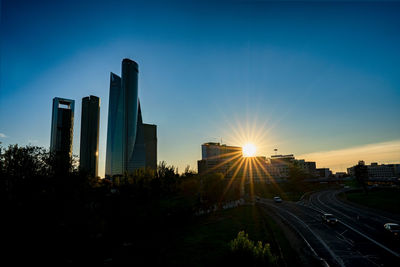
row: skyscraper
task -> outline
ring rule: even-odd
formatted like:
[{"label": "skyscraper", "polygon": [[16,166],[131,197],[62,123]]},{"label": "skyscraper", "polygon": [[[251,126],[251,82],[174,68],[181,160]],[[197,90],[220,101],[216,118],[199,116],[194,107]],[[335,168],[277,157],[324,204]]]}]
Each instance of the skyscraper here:
[{"label": "skyscraper", "polygon": [[156,170],[157,166],[157,129],[156,125],[148,124],[143,124],[144,139],[145,145],[145,155],[146,167],[148,167],[154,170]]},{"label": "skyscraper", "polygon": [[98,161],[99,139],[100,108],[100,100],[98,97],[91,95],[91,96],[82,98],[81,132],[80,147],[80,170],[88,173],[92,177],[97,177],[98,173]]},{"label": "skyscraper", "polygon": [[69,167],[69,161],[72,155],[73,130],[74,118],[74,100],[60,98],[56,97],[57,98],[53,98],[52,121],[51,130],[50,151],[56,156],[57,160],[57,165],[58,171],[66,171]]},{"label": "skyscraper", "polygon": [[[126,172],[131,172],[137,169],[149,167],[155,169],[156,165],[156,139],[156,125],[153,131],[144,131],[147,126],[143,125],[140,105],[138,97],[138,64],[130,59],[124,59],[122,62],[122,78],[111,72],[110,79],[110,91],[107,136],[106,169],[105,174],[109,177],[117,175],[122,175]],[[145,136],[146,132],[151,132],[154,136]],[[149,140],[148,148],[146,148],[146,140]]]}]

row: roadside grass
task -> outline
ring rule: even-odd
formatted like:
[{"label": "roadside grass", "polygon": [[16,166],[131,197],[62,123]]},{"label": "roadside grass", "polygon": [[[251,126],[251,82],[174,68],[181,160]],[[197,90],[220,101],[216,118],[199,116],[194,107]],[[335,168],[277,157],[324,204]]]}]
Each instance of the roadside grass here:
[{"label": "roadside grass", "polygon": [[236,263],[230,261],[230,251],[229,242],[237,236],[238,232],[244,230],[249,236],[251,240],[270,244],[272,252],[279,257],[278,266],[291,266],[298,265],[299,257],[293,249],[280,228],[259,206],[243,206],[234,209],[223,211],[201,218],[181,229],[175,238],[171,242],[170,248],[165,251],[167,264],[183,266],[213,266],[219,264],[228,264],[233,265]]},{"label": "roadside grass", "polygon": [[342,193],[341,197],[343,197],[349,201],[375,209],[382,210],[395,213],[400,214],[400,189],[396,188],[377,188],[368,192],[368,196],[364,192],[354,191],[347,192],[343,195]]}]

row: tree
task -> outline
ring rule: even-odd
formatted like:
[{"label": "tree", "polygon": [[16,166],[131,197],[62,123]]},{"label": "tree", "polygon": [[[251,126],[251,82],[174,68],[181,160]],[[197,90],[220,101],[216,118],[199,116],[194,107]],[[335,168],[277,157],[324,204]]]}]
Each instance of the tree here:
[{"label": "tree", "polygon": [[300,167],[295,164],[293,164],[289,166],[289,183],[293,190],[298,191],[302,190],[304,185],[304,180],[308,178],[309,174],[306,172]]},{"label": "tree", "polygon": [[230,248],[233,255],[235,265],[240,266],[277,266],[277,257],[272,254],[269,243],[263,244],[261,241],[255,242],[249,239],[248,235],[244,231],[240,231],[235,239],[230,242]]}]

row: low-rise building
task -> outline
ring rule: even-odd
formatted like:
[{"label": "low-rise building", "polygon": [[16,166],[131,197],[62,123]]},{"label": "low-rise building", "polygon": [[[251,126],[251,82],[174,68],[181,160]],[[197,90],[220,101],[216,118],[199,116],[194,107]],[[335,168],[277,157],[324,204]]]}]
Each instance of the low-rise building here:
[{"label": "low-rise building", "polygon": [[323,178],[327,178],[332,176],[332,171],[328,168],[318,168],[316,169],[317,173],[317,176]]},{"label": "low-rise building", "polygon": [[287,180],[290,175],[290,171],[291,167],[295,166],[300,168],[312,177],[316,176],[316,162],[308,162],[302,159],[301,160],[295,159],[294,154],[284,155],[274,155],[267,159],[265,156],[249,157],[243,157],[242,147],[228,146],[224,144],[208,142],[202,145],[202,159],[198,161],[198,174],[217,173],[222,173],[226,179],[235,178],[240,178],[257,182],[266,182],[268,183]]},{"label": "low-rise building", "polygon": [[[367,169],[368,177],[368,178],[375,179],[384,179],[389,178],[400,177],[400,164],[387,164],[389,165],[374,163],[369,164],[371,165],[365,165]],[[354,166],[347,169],[350,176],[355,176],[355,166]]]},{"label": "low-rise building", "polygon": [[336,178],[342,178],[347,176],[347,173],[345,172],[336,172],[335,175]]}]

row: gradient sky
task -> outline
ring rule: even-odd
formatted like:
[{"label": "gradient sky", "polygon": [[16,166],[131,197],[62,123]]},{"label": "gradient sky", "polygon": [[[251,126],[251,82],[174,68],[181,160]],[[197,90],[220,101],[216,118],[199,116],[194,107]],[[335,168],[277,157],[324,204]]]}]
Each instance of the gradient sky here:
[{"label": "gradient sky", "polygon": [[[277,147],[279,153],[291,153],[317,161],[317,167],[331,167],[336,171],[342,170],[366,156],[365,148],[378,147],[383,150],[389,146],[390,156],[386,150],[367,156],[381,163],[400,162],[400,2],[348,2],[332,3],[324,2],[204,1],[36,1],[2,0],[1,4],[0,49],[0,140],[4,146],[11,144],[49,146],[52,97],[75,98],[74,154],[79,154],[81,98],[91,94],[101,97],[100,152],[99,175],[104,174],[110,72],[120,74],[122,58],[128,57],[139,63],[139,90],[144,122],[158,125],[158,159],[177,166],[181,172],[188,164],[197,171],[197,160],[201,158],[200,145],[206,141],[221,141],[230,145],[241,145],[249,140],[259,146],[257,154],[270,156]],[[323,156],[336,154],[336,161],[322,161]],[[341,152],[350,152],[352,159],[341,159]],[[320,164],[316,155],[321,157]]]}]

